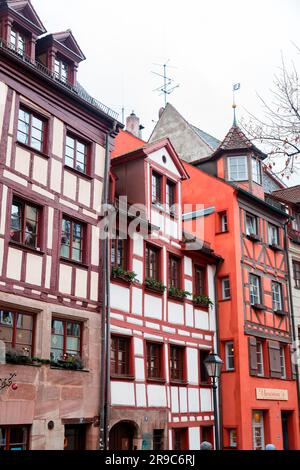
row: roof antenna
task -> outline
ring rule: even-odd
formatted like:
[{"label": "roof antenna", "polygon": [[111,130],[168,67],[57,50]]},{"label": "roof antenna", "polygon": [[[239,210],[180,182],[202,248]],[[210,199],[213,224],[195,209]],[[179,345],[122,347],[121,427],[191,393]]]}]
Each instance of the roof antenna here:
[{"label": "roof antenna", "polygon": [[160,86],[154,90],[152,90],[156,92],[160,92],[159,96],[164,95],[164,104],[166,107],[167,101],[167,95],[170,95],[174,90],[180,86],[179,84],[174,85],[175,81],[175,80],[167,76],[167,67],[170,68],[176,68],[169,65],[168,66],[169,60],[168,60],[163,64],[152,64],[161,67],[163,67],[163,74],[151,71],[153,72],[150,72],[164,79],[164,84]]},{"label": "roof antenna", "polygon": [[237,127],[237,125],[236,110],[237,106],[235,98],[235,92],[239,90],[240,90],[240,83],[237,83],[233,85],[233,103],[232,107],[234,111],[233,127]]}]

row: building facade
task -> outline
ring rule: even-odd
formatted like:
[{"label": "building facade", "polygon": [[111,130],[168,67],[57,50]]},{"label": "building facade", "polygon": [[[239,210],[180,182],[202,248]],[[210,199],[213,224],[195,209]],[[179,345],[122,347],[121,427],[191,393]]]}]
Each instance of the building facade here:
[{"label": "building facade", "polygon": [[45,35],[45,29],[30,1],[0,1],[0,131],[1,137],[0,154],[0,334],[2,357],[7,362],[0,364],[1,379],[16,373],[14,387],[7,387],[0,392],[0,449],[98,449],[99,439],[101,306],[102,301],[99,229],[98,225],[103,191],[106,148],[117,131],[116,115],[102,104],[91,98],[77,82],[77,67],[84,57],[70,29],[62,33]]},{"label": "building facade", "polygon": [[[111,323],[111,396],[110,449],[170,449],[176,450],[199,449],[202,440],[214,441],[214,421],[211,384],[206,372],[204,361],[210,352],[217,349],[214,282],[217,266],[221,260],[208,246],[197,241],[190,245],[182,234],[182,214],[181,191],[183,181],[187,181],[189,177],[170,142],[165,140],[149,144],[143,143],[127,132],[121,132],[116,140],[116,147],[112,164],[112,170],[116,178],[115,195],[118,201],[120,196],[127,196],[129,205],[138,204],[147,230],[144,235],[138,234],[132,239],[119,231],[116,240],[112,240]],[[131,150],[134,141],[138,150]]]},{"label": "building facade", "polygon": [[289,277],[284,235],[288,217],[285,211],[265,201],[262,170],[264,155],[247,138],[235,124],[209,159],[197,164],[200,169],[184,164],[190,175],[189,184],[183,183],[183,202],[204,203],[204,211],[184,215],[184,225],[189,231],[198,217],[203,219],[205,239],[209,240],[213,249],[221,253],[224,260],[218,273],[217,292],[219,311],[220,350],[224,364],[221,380],[221,406],[223,449],[264,449],[267,443],[273,443],[277,449],[299,449],[299,425],[297,389],[291,351],[293,339],[289,301],[288,281]]}]

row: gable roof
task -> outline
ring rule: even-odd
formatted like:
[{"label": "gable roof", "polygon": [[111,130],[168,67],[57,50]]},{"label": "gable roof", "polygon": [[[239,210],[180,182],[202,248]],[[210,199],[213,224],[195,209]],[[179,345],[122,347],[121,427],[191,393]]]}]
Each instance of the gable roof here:
[{"label": "gable roof", "polygon": [[299,185],[292,187],[274,191],[272,194],[273,197],[278,200],[287,204],[296,205],[300,205],[300,185]]},{"label": "gable roof", "polygon": [[224,139],[217,148],[211,157],[213,158],[220,155],[221,153],[229,151],[241,150],[245,151],[246,150],[251,150],[260,156],[261,160],[267,158],[267,155],[257,148],[248,138],[244,133],[237,125],[233,125],[227,134]]},{"label": "gable roof", "polygon": [[3,0],[0,2],[0,6],[5,5],[11,10],[19,15],[27,22],[34,26],[39,34],[42,34],[46,32],[46,30],[43,24],[36,11],[32,5],[30,0]]},{"label": "gable roof", "polygon": [[112,153],[111,158],[113,159],[118,157],[119,156],[127,153],[142,147],[147,143],[143,140],[135,136],[131,133],[125,130],[121,130],[115,139],[115,147]]},{"label": "gable roof", "polygon": [[219,146],[220,142],[217,138],[214,137],[200,129],[193,125],[189,124],[190,126],[202,140],[206,142],[212,149],[216,149]]},{"label": "gable roof", "polygon": [[189,175],[184,166],[182,161],[177,154],[172,144],[168,138],[148,143],[124,154],[114,157],[111,162],[112,167],[115,167],[124,163],[135,160],[141,158],[147,158],[149,154],[150,154],[160,149],[165,147],[169,153],[177,169],[181,175],[182,179],[189,179]]},{"label": "gable roof", "polygon": [[68,30],[61,32],[53,33],[52,36],[55,41],[57,41],[65,47],[77,55],[81,60],[85,60],[86,58],[78,44],[71,30],[69,28]]}]

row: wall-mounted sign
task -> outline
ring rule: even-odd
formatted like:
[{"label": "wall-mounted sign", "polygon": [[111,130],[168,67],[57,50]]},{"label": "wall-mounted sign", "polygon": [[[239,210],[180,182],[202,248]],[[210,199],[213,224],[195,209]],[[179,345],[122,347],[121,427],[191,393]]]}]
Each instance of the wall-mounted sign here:
[{"label": "wall-mounted sign", "polygon": [[287,401],[288,399],[288,390],[280,389],[276,389],[256,388],[256,398],[259,400],[268,400]]}]

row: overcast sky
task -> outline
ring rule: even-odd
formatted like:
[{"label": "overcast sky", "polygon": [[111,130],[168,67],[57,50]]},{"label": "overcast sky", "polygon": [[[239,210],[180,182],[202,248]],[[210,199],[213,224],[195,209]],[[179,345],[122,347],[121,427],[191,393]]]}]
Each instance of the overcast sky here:
[{"label": "overcast sky", "polygon": [[299,45],[300,0],[294,0],[135,0],[117,0],[109,2],[101,0],[31,0],[49,32],[61,31],[70,28],[88,59],[80,65],[78,78],[82,85],[95,97],[120,113],[123,104],[128,115],[133,109],[146,127],[144,137],[148,137],[158,116],[159,108],[164,105],[163,97],[152,91],[162,83],[151,71],[162,71],[153,63],[163,63],[168,60],[175,68],[169,69],[169,74],[180,85],[168,99],[188,121],[220,139],[224,137],[232,123],[232,84],[238,82],[242,84],[237,96],[239,117],[245,115],[244,108],[259,116],[261,107],[256,94],[267,96],[272,85],[274,75],[281,62],[281,52],[288,62],[297,55],[293,42]]}]

